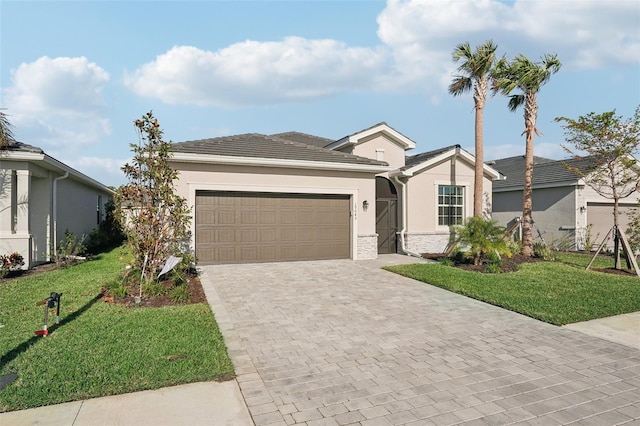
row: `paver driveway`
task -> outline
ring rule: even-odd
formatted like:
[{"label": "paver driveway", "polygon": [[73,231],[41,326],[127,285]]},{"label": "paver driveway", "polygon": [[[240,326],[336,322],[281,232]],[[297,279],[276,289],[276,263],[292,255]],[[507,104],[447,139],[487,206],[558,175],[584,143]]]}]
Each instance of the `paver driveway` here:
[{"label": "paver driveway", "polygon": [[394,255],[371,261],[346,260],[242,265],[207,266],[202,281],[224,335],[238,375],[238,380],[255,424],[360,425],[437,424],[578,424],[591,425],[640,424],[640,351],[535,320],[381,270],[381,265],[416,261],[406,257]]}]

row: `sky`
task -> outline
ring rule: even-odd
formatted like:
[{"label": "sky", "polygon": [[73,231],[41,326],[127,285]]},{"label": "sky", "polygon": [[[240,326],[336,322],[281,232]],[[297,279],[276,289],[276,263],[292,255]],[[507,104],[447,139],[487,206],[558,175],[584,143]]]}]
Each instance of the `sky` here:
[{"label": "sky", "polygon": [[[151,110],[158,119],[166,140],[176,142],[247,133],[272,134],[294,130],[335,140],[383,122],[417,143],[410,155],[456,144],[474,153],[474,114],[472,94],[452,98],[447,89],[458,68],[450,56],[456,45],[467,41],[473,47],[491,39],[498,45],[498,55],[512,58],[520,53],[537,62],[545,54],[556,53],[563,66],[540,91],[535,155],[557,159],[568,157],[563,150],[564,131],[554,117],[571,117],[614,110],[623,117],[630,117],[640,103],[640,2],[636,0],[499,0],[280,1],[0,1],[0,106],[9,117],[17,140],[43,149],[46,153],[106,185],[117,186],[127,182],[120,168],[131,158],[130,144],[139,142],[134,121]],[[524,154],[523,111],[509,112],[505,96],[498,95],[488,98],[484,121],[485,161]]]}]

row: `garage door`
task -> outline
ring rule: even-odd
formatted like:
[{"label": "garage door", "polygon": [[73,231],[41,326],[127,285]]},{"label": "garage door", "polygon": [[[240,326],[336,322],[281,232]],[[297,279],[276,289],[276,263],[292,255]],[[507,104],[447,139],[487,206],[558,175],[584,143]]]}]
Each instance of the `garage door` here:
[{"label": "garage door", "polygon": [[[587,208],[587,223],[592,225],[591,232],[591,236],[598,244],[602,242],[607,233],[612,227],[614,222],[613,213],[613,205],[606,203],[588,203]],[[620,228],[624,231],[626,231],[629,221],[628,213],[636,206],[622,203],[619,206],[619,222]]]},{"label": "garage door", "polygon": [[236,192],[196,192],[195,226],[196,254],[199,264],[224,263],[239,263],[350,258],[350,199],[348,195],[328,195]]}]

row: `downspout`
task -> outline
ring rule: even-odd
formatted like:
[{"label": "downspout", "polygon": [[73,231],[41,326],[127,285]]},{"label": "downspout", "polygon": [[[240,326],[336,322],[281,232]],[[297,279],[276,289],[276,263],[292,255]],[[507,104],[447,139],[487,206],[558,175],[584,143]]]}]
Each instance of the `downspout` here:
[{"label": "downspout", "polygon": [[392,179],[401,186],[402,198],[402,228],[399,233],[401,245],[401,250],[407,255],[417,257],[422,259],[422,257],[419,253],[409,250],[406,246],[405,236],[407,220],[408,216],[407,211],[406,183],[401,181],[398,176],[393,176]]},{"label": "downspout", "polygon": [[51,246],[53,251],[49,257],[54,256],[57,251],[57,185],[58,181],[68,178],[70,172],[66,171],[64,175],[54,178],[52,186],[53,205],[52,210],[53,234],[53,240]]}]

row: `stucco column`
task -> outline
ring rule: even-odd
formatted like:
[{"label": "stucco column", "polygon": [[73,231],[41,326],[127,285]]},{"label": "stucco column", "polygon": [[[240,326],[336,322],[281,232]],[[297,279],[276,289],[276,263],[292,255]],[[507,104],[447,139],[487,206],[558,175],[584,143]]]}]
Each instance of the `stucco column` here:
[{"label": "stucco column", "polygon": [[17,213],[16,234],[28,234],[30,229],[29,218],[29,199],[31,180],[31,173],[27,170],[17,170]]},{"label": "stucco column", "polygon": [[12,192],[13,186],[12,182],[13,174],[13,170],[9,169],[1,169],[0,184],[2,185],[0,193],[0,235],[7,235],[12,233],[12,202],[13,196]]}]

